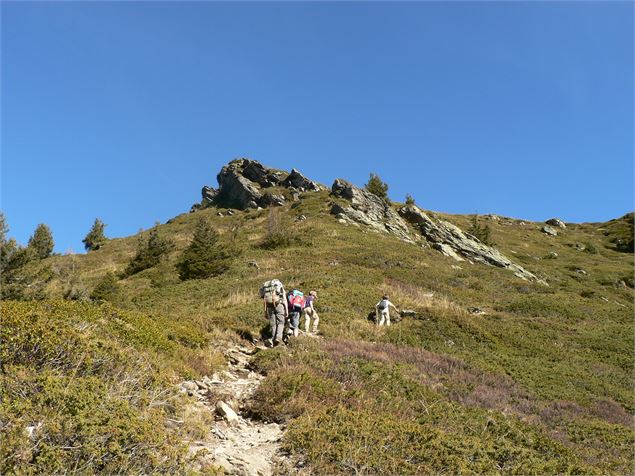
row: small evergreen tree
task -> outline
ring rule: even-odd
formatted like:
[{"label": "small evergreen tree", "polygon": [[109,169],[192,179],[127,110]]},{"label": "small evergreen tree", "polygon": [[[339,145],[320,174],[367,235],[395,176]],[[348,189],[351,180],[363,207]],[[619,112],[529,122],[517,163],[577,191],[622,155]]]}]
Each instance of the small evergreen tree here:
[{"label": "small evergreen tree", "polygon": [[99,249],[103,243],[105,243],[108,239],[105,235],[104,230],[106,225],[98,218],[96,218],[92,227],[86,236],[82,241],[84,244],[86,251],[90,251]]},{"label": "small evergreen tree", "polygon": [[411,196],[413,195],[407,194],[406,197],[405,204],[409,206],[413,206],[415,205],[415,201],[414,197]]},{"label": "small evergreen tree", "polygon": [[109,301],[111,302],[115,300],[119,292],[119,287],[117,279],[114,273],[108,272],[98,283],[90,296],[90,299],[97,302],[104,301]]},{"label": "small evergreen tree", "polygon": [[490,228],[488,224],[482,225],[480,223],[478,214],[475,214],[472,218],[471,225],[467,232],[475,237],[484,244],[490,246],[494,246],[495,243],[491,240],[491,232]]},{"label": "small evergreen tree", "polygon": [[33,256],[38,259],[43,259],[49,257],[53,253],[54,245],[53,237],[49,227],[44,224],[39,224],[30,238],[28,242],[28,248],[33,252]]},{"label": "small evergreen tree", "polygon": [[42,299],[46,297],[45,287],[50,278],[50,273],[47,267],[32,269],[28,269],[27,264],[33,259],[34,253],[33,249],[21,246],[13,238],[7,239],[9,229],[4,214],[0,213],[0,297],[4,299],[23,300]]},{"label": "small evergreen tree", "polygon": [[156,266],[166,254],[172,250],[174,246],[172,241],[163,237],[159,234],[158,225],[156,225],[150,231],[146,241],[141,233],[139,237],[138,245],[136,254],[128,265],[123,276],[130,276],[146,269]]},{"label": "small evergreen tree", "polygon": [[193,279],[203,279],[219,275],[225,272],[229,267],[229,259],[231,254],[228,250],[220,241],[220,237],[216,231],[207,220],[202,218],[197,222],[192,241],[188,247],[183,253],[177,265],[179,271],[179,275],[182,280]]},{"label": "small evergreen tree", "polygon": [[386,202],[389,202],[388,193],[388,185],[384,182],[381,179],[377,174],[371,172],[369,180],[365,186],[365,189],[371,193],[377,196]]}]

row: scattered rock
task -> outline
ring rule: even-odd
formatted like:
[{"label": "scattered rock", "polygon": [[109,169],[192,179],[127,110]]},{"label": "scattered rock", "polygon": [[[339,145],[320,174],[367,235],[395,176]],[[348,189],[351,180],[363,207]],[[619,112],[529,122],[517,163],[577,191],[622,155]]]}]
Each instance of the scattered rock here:
[{"label": "scattered rock", "polygon": [[216,409],[217,413],[231,425],[235,425],[239,423],[239,418],[235,411],[226,403],[222,401],[218,401],[216,405]]},{"label": "scattered rock", "polygon": [[307,219],[308,218],[304,215],[300,215],[295,218],[295,221],[303,221]]},{"label": "scattered rock", "polygon": [[466,309],[470,314],[477,315],[481,315],[488,314],[484,310],[478,307],[470,307]]},{"label": "scattered rock", "polygon": [[217,214],[219,217],[223,217],[224,215],[223,213],[219,211]]},{"label": "scattered rock", "polygon": [[227,215],[231,216],[235,214],[234,213],[233,210],[230,209],[226,211]]},{"label": "scattered rock", "polygon": [[455,265],[451,265],[451,268],[455,270],[462,270],[463,268],[461,266]]},{"label": "scattered rock", "polygon": [[350,206],[343,206],[335,202],[330,209],[337,218],[346,222],[365,225],[376,231],[394,234],[406,242],[415,243],[410,235],[407,223],[383,200],[377,196],[365,190],[361,189],[342,179],[337,179],[333,184],[331,192],[333,196],[345,199],[350,202]]},{"label": "scattered rock", "polygon": [[419,229],[424,238],[436,249],[458,261],[468,260],[511,270],[517,276],[526,280],[532,280],[544,285],[548,283],[511,261],[495,248],[484,244],[470,235],[465,234],[462,230],[450,223],[445,221],[431,218],[419,208],[413,205],[403,207],[399,210],[399,214]]},{"label": "scattered rock", "polygon": [[547,225],[545,225],[539,230],[542,232],[550,236],[556,236],[558,235],[557,231],[553,228]]},{"label": "scattered rock", "polygon": [[401,317],[412,317],[416,318],[418,314],[417,313],[417,312],[413,310],[409,310],[403,309],[405,310],[401,310],[399,314],[400,314]]},{"label": "scattered rock", "polygon": [[579,243],[576,243],[572,246],[578,251],[583,251],[587,248],[585,246]]},{"label": "scattered rock", "polygon": [[576,268],[573,268],[573,271],[579,274],[583,275],[587,275],[589,273],[583,269],[578,267],[574,267]]},{"label": "scattered rock", "polygon": [[250,261],[249,263],[248,261],[248,266],[251,267],[256,268],[254,269],[260,270],[260,267],[256,261]]},{"label": "scattered rock", "polygon": [[544,259],[555,259],[559,256],[557,252],[553,251],[551,251],[546,255]]},{"label": "scattered rock", "polygon": [[277,194],[273,194],[268,192],[263,195],[259,205],[266,207],[271,206],[281,206],[285,204],[286,200],[283,195]]},{"label": "scattered rock", "polygon": [[561,220],[557,218],[554,218],[547,220],[545,223],[548,225],[554,226],[560,228],[565,229],[566,227],[565,223]]}]

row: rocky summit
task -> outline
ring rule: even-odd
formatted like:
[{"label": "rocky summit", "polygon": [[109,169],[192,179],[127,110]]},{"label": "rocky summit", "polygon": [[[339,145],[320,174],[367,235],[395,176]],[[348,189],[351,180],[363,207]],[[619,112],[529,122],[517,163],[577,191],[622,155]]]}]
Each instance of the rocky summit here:
[{"label": "rocky summit", "polygon": [[191,208],[195,210],[213,206],[220,206],[242,210],[246,209],[271,206],[281,206],[289,199],[282,191],[286,189],[292,198],[303,192],[318,191],[324,188],[320,185],[308,179],[294,168],[290,173],[283,171],[266,167],[259,162],[245,158],[241,158],[232,161],[223,167],[217,176],[218,188],[204,186],[202,190],[202,201]]}]

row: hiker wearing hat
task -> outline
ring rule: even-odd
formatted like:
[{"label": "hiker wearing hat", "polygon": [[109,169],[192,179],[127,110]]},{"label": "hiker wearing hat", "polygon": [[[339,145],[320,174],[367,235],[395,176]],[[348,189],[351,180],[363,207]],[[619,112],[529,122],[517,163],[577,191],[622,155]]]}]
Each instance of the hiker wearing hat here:
[{"label": "hiker wearing hat", "polygon": [[316,292],[312,290],[306,298],[305,303],[304,311],[305,327],[305,331],[308,335],[311,323],[311,319],[313,319],[312,333],[316,335],[318,331],[319,317],[314,307],[314,303],[317,298]]},{"label": "hiker wearing hat", "polygon": [[381,300],[377,303],[375,307],[376,313],[376,323],[380,326],[384,325],[390,326],[390,315],[389,308],[392,307],[396,313],[399,313],[398,309],[389,300],[389,296],[386,294],[384,294]]}]

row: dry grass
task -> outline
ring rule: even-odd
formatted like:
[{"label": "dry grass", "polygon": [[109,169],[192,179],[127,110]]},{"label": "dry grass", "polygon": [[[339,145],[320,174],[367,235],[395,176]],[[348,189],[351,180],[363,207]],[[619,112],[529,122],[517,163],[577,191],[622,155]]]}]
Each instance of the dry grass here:
[{"label": "dry grass", "polygon": [[447,297],[422,288],[414,284],[405,283],[395,280],[385,280],[380,290],[389,294],[392,302],[399,307],[418,310],[435,311],[441,315],[452,314],[459,316],[467,316],[468,314],[466,310],[452,301]]}]

